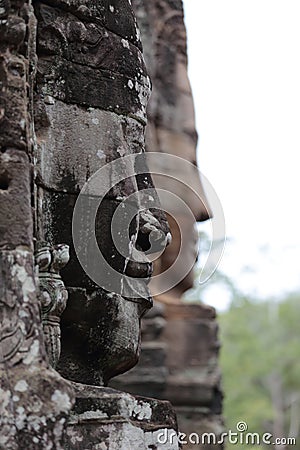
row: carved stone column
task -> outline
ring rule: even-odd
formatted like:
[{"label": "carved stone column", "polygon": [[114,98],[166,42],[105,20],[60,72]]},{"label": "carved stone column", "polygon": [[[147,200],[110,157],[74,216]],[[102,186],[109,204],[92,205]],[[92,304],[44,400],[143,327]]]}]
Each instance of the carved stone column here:
[{"label": "carved stone column", "polygon": [[39,283],[40,293],[39,298],[41,306],[42,320],[46,349],[51,366],[55,368],[59,360],[61,349],[61,335],[60,324],[61,316],[66,307],[68,296],[68,292],[64,284],[60,275],[60,270],[69,262],[69,247],[63,244],[59,244],[52,247],[48,244],[39,241],[35,255],[35,259],[39,269]]},{"label": "carved stone column", "polygon": [[49,366],[44,346],[42,327],[38,300],[33,251],[32,188],[33,167],[32,146],[34,139],[33,129],[31,125],[32,97],[32,86],[35,69],[35,19],[30,1],[2,1],[0,5],[0,381],[0,447],[7,450],[30,449],[62,449],[61,442],[63,430],[68,413],[73,403],[73,392],[69,384],[64,380]]}]

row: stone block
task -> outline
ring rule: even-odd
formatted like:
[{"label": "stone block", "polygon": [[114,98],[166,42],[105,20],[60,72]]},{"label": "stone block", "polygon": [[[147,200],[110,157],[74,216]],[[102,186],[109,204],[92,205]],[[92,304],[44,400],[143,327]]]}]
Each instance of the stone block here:
[{"label": "stone block", "polygon": [[22,56],[11,53],[8,49],[5,55],[0,50],[0,84],[1,88],[0,105],[0,148],[4,150],[10,148],[23,150],[27,150],[28,142],[27,136],[28,130],[27,92],[27,69],[26,60]]},{"label": "stone block", "polygon": [[122,162],[122,156],[142,153],[144,149],[144,126],[134,119],[93,108],[82,108],[76,105],[69,105],[58,100],[52,99],[50,104],[44,104],[44,113],[48,119],[44,121],[47,126],[38,126],[37,131],[39,150],[39,157],[38,164],[43,183],[50,189],[72,193],[78,193],[91,176],[108,163],[119,158],[118,166],[119,174],[113,174],[113,167],[102,173],[98,181],[101,185],[101,192],[110,192],[111,182],[114,176],[123,175],[124,181],[114,188],[113,195],[122,198],[129,195],[137,190],[136,180],[128,175],[135,174],[134,163]]},{"label": "stone block", "polygon": [[0,153],[0,247],[5,248],[14,248],[21,245],[29,247],[32,247],[32,232],[33,232],[30,188],[31,184],[31,166],[26,153],[20,150],[16,150],[10,149],[3,153]]},{"label": "stone block", "polygon": [[[111,389],[87,386],[74,385],[77,392],[76,403],[68,424],[64,439],[64,450],[80,450],[90,448],[102,450],[143,450],[151,449],[162,450],[179,450],[176,418],[169,402],[135,396]],[[162,444],[164,436],[167,436],[166,442]]]},{"label": "stone block", "polygon": [[[82,3],[77,0],[47,0],[47,4],[55,7],[72,14],[85,22],[92,22],[100,25],[115,34],[119,35],[129,41],[134,45],[141,49],[140,35],[137,28],[135,16],[132,9],[131,4],[128,0],[110,0],[109,4],[106,0],[84,0]],[[35,2],[36,5],[41,2]]]}]

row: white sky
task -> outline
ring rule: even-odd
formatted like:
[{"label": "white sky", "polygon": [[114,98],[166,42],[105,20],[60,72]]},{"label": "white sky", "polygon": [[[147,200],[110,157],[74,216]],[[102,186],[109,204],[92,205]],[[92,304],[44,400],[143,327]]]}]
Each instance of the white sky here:
[{"label": "white sky", "polygon": [[[200,136],[198,155],[200,169],[213,185],[224,207],[228,237],[233,241],[228,243],[220,268],[235,279],[241,290],[263,296],[279,296],[284,292],[300,288],[300,214],[299,210],[300,128],[300,0],[184,0],[188,39],[189,73],[195,99],[197,127]],[[208,292],[206,301],[222,308],[228,299],[226,291],[215,288]],[[242,269],[249,266],[254,272],[246,272]]]}]

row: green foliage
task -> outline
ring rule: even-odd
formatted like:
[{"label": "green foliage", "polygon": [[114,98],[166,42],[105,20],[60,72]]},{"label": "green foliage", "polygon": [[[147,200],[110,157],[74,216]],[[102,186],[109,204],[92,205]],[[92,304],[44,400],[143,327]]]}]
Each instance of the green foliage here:
[{"label": "green foliage", "polygon": [[[225,274],[218,269],[206,285],[200,285],[196,282],[194,288],[187,292],[185,297],[185,301],[200,301],[204,297],[205,291],[213,285],[222,285],[230,293],[231,305],[227,311],[219,313],[220,333],[222,347],[220,360],[223,377],[223,390],[225,394],[224,407],[224,415],[226,423],[226,429],[235,432],[237,423],[244,420],[248,425],[248,432],[261,434],[270,433],[275,437],[296,437],[298,442],[292,446],[272,446],[276,450],[300,450],[300,341],[299,330],[300,308],[300,293],[291,294],[279,299],[262,299],[246,297],[241,293],[235,283]],[[209,238],[205,233],[200,233],[200,251],[207,253],[210,245]],[[252,446],[240,444],[243,448],[252,449],[265,449],[271,446]],[[238,448],[238,446],[228,443],[226,449],[231,450]],[[195,269],[196,275],[200,273],[201,268],[198,264]]]},{"label": "green foliage", "polygon": [[[293,425],[300,422],[300,351],[299,336],[300,296],[294,295],[280,301],[276,300],[260,301],[243,298],[235,298],[229,310],[219,315],[222,348],[221,355],[221,365],[223,373],[223,386],[225,394],[225,401],[224,405],[226,428],[236,430],[236,424],[241,420],[247,422],[249,432],[257,432],[261,434],[269,432],[275,435],[288,437],[290,433],[298,432]],[[232,449],[237,447],[229,444],[227,448]],[[299,444],[290,448],[299,449]]]}]

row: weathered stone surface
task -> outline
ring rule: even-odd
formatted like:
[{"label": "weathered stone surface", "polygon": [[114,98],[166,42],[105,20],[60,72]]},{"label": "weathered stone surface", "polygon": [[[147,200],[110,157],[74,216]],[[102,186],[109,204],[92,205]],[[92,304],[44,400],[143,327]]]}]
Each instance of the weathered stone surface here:
[{"label": "weathered stone surface", "polygon": [[[148,76],[141,51],[128,40],[118,33],[111,32],[105,27],[99,25],[98,23],[83,21],[74,15],[59,9],[48,6],[39,3],[36,8],[36,12],[39,25],[39,34],[38,38],[39,46],[39,53],[47,55],[59,55],[65,59],[81,65],[85,65],[96,69],[100,68],[111,72],[123,74],[130,79],[137,77],[137,81]],[[139,67],[135,62],[139,61]]]},{"label": "weathered stone surface", "polygon": [[[65,450],[89,448],[113,450],[139,450],[143,449],[172,450],[178,450],[177,427],[176,418],[169,402],[163,402],[152,399],[132,396],[112,389],[79,385],[74,384],[77,400],[72,414],[69,421],[64,441]],[[164,436],[168,436],[165,443],[160,443]]]},{"label": "weathered stone surface", "polygon": [[111,72],[100,69],[96,69],[71,62],[55,57],[50,56],[39,62],[39,78],[48,80],[44,87],[41,80],[39,91],[44,96],[50,95],[67,103],[80,105],[88,107],[94,107],[124,115],[130,115],[143,123],[146,123],[146,105],[148,100],[150,84],[148,78],[143,79],[142,82],[127,77],[121,74],[115,74]]},{"label": "weathered stone surface", "polygon": [[32,214],[30,202],[30,198],[31,194],[30,190],[31,180],[31,168],[28,157],[23,151],[10,149],[0,155],[0,210],[1,214],[0,231],[0,246],[3,248],[14,248],[18,245],[23,245],[28,247],[32,247],[32,235],[33,231],[32,224]]},{"label": "weathered stone surface", "polygon": [[44,345],[33,254],[33,225],[31,204],[32,198],[32,170],[30,157],[32,153],[33,133],[29,125],[32,100],[31,82],[34,60],[34,50],[33,39],[35,22],[30,1],[2,2],[0,10],[0,30],[1,34],[0,53],[0,235],[0,428],[0,447],[7,450],[30,449],[62,449],[61,440],[66,417],[73,404],[73,392],[71,386],[49,367]]},{"label": "weathered stone surface", "polygon": [[67,414],[72,406],[73,400],[73,392],[71,387],[54,371],[48,367],[44,346],[35,279],[33,253],[22,246],[10,251],[6,250],[0,250],[0,320],[1,324],[0,343],[0,408],[1,412],[0,417],[0,447],[11,450],[23,448],[42,449],[46,448],[61,449],[61,438]]},{"label": "weathered stone surface", "polygon": [[[116,33],[113,26],[113,33],[107,27],[107,22],[103,26],[92,13],[93,7],[92,2],[87,2],[87,6],[81,5],[81,10],[85,10],[82,19],[75,13],[66,12],[64,3],[55,8],[36,2],[35,8],[38,20],[38,51],[39,57],[37,90],[43,96],[50,95],[67,103],[93,107],[116,112],[117,114],[130,115],[145,123],[146,119],[146,107],[150,90],[150,81],[146,71],[142,53],[138,48],[132,34],[128,38],[128,33],[121,29]],[[112,3],[109,10],[108,5],[94,4],[103,13],[113,10],[116,23],[120,26],[122,22],[118,18],[120,11],[119,6]],[[134,18],[129,2],[123,1],[122,8],[123,14],[130,13]],[[136,28],[135,23],[131,25]]]},{"label": "weathered stone surface", "polygon": [[[1,149],[13,148],[16,149],[26,150],[28,142],[27,138],[28,128],[28,115],[27,104],[23,101],[27,96],[26,76],[27,72],[26,61],[21,55],[11,53],[10,48],[3,49],[4,40],[1,46],[0,63],[0,86],[1,90],[0,107],[0,143]],[[18,27],[21,35],[26,27],[24,20],[18,18]],[[20,41],[19,46],[23,42],[20,35]],[[8,29],[9,24],[8,22],[5,28]],[[10,34],[5,37],[9,40]],[[3,23],[1,27],[3,30]]]},{"label": "weathered stone surface", "polygon": [[138,304],[127,301],[120,296],[108,293],[100,289],[91,291],[73,288],[69,289],[71,301],[62,317],[62,351],[60,363],[58,367],[63,376],[74,381],[82,378],[87,384],[96,385],[102,385],[115,375],[127,371],[137,363],[140,350],[140,316],[148,305]]},{"label": "weathered stone surface", "polygon": [[47,0],[43,3],[60,8],[60,10],[68,12],[73,14],[83,21],[94,23],[96,25],[100,25],[115,34],[119,35],[128,40],[141,49],[140,36],[139,30],[137,26],[135,17],[129,0],[111,0],[109,3],[105,0],[85,0],[82,2],[78,2],[78,0]]},{"label": "weathered stone surface", "polygon": [[44,367],[32,366],[31,370],[24,370],[24,366],[17,366],[7,379],[6,374],[1,373],[2,383],[1,381],[0,394],[1,399],[0,406],[0,427],[1,431],[0,444],[0,449],[16,450],[28,448],[35,450],[52,448],[62,450],[61,441],[62,434],[66,423],[66,419],[73,402],[72,387],[67,392],[66,381],[62,389],[62,381],[56,372]]},{"label": "weathered stone surface", "polygon": [[[125,155],[142,153],[144,149],[144,126],[132,118],[93,108],[84,109],[76,105],[70,105],[51,98],[51,104],[44,104],[44,114],[46,118],[46,126],[37,126],[38,143],[40,148],[39,159],[40,174],[44,184],[49,189],[77,194],[91,176],[106,164]],[[137,190],[135,178],[131,177],[114,189],[113,193],[115,197],[121,197],[128,196]],[[126,174],[135,173],[133,163],[123,162],[122,171],[126,179]],[[101,178],[104,191],[110,192],[110,179],[108,175],[106,179]]]},{"label": "weathered stone surface", "polygon": [[25,360],[25,364],[29,364],[37,359],[40,352],[41,343],[38,325],[40,323],[34,321],[35,316],[39,316],[38,303],[36,299],[36,289],[33,268],[33,262],[30,250],[20,246],[16,249],[10,251],[1,249],[1,272],[0,270],[1,281],[0,285],[1,291],[1,322],[2,326],[1,333],[1,363],[9,367],[13,367]]}]

